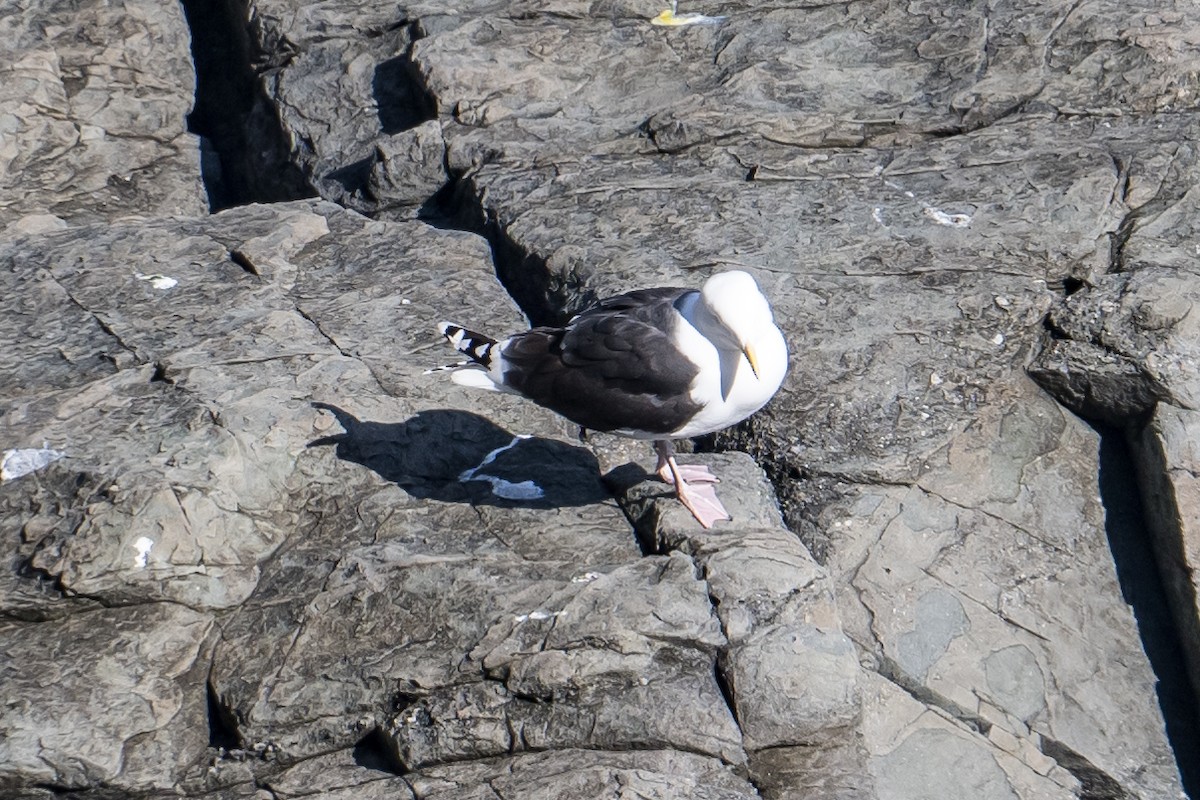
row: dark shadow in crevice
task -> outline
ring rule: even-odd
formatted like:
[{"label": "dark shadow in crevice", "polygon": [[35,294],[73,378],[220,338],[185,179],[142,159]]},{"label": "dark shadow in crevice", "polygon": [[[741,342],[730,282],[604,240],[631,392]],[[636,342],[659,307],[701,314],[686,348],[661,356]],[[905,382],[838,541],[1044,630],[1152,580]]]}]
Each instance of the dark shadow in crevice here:
[{"label": "dark shadow in crevice", "polygon": [[429,92],[411,59],[411,46],[403,55],[392,58],[377,65],[372,78],[372,88],[382,132],[389,135],[411,129],[437,116],[437,106],[435,98]]},{"label": "dark shadow in crevice", "polygon": [[435,228],[442,230],[465,230],[460,220],[459,210],[456,205],[457,185],[455,181],[449,180],[419,206],[416,217],[420,221]]},{"label": "dark shadow in crevice", "polygon": [[1123,433],[1115,428],[1093,425],[1100,437],[1099,463],[1099,490],[1105,513],[1105,528],[1123,598],[1133,609],[1144,650],[1157,680],[1156,691],[1168,738],[1175,754],[1184,788],[1190,797],[1200,797],[1200,711],[1188,674],[1178,630],[1175,626],[1147,526],[1143,501],[1137,485],[1134,461]]},{"label": "dark shadow in crevice", "polygon": [[369,156],[326,173],[321,180],[335,181],[341,188],[345,194],[365,194],[369,191],[368,186],[372,168],[375,162],[374,157]]},{"label": "dark shadow in crevice", "polygon": [[1079,800],[1133,800],[1134,796],[1127,792],[1119,783],[1080,754],[1063,743],[1046,736],[1041,736],[1041,749],[1043,753],[1053,759],[1062,767],[1070,772],[1081,783],[1077,794]]},{"label": "dark shadow in crevice", "polygon": [[476,184],[473,176],[455,175],[447,164],[446,171],[451,179],[419,208],[418,219],[440,229],[464,231],[483,237],[490,246],[493,266],[497,279],[533,326],[561,326],[578,313],[595,304],[600,297],[571,271],[551,277],[557,271],[548,266],[544,256],[523,246],[511,237],[495,209],[487,207],[482,198],[484,191]]},{"label": "dark shadow in crevice", "polygon": [[[743,452],[749,454],[762,469],[773,488],[785,526],[799,539],[819,565],[826,566],[835,552],[834,536],[818,521],[823,509],[839,501],[848,489],[846,482],[834,477],[811,474],[799,468],[771,450],[770,442],[756,428],[756,415],[733,426],[692,439],[696,453]],[[768,417],[774,410],[773,405],[780,402],[777,396],[761,413]]]},{"label": "dark shadow in crevice", "polygon": [[32,784],[25,788],[1,795],[6,800],[44,800],[48,797],[64,800],[130,800],[131,795],[128,789],[99,785],[93,785],[83,789],[77,787],[61,785],[50,782],[41,782]]},{"label": "dark shadow in crevice", "polygon": [[[714,663],[714,679],[735,722],[740,728],[743,723],[739,716],[736,695],[730,676],[732,669],[730,662],[730,649],[728,645],[719,651]],[[713,604],[714,614],[720,601],[710,595],[710,600]]]},{"label": "dark shadow in crevice", "polygon": [[355,764],[364,768],[388,773],[396,775],[401,775],[407,772],[397,755],[379,728],[372,728],[353,748],[352,754]]},{"label": "dark shadow in crevice", "polygon": [[312,404],[333,414],[346,432],[309,443],[309,447],[335,445],[337,457],[366,467],[416,497],[442,501],[508,507],[555,508],[588,505],[612,499],[602,482],[598,462],[588,449],[553,440],[513,435],[480,415],[454,410],[424,410],[402,423],[364,422],[343,409],[324,403]]},{"label": "dark shadow in crevice", "polygon": [[231,710],[221,703],[217,692],[210,680],[206,683],[207,701],[207,717],[209,736],[209,746],[219,750],[232,751],[240,747],[235,717]]},{"label": "dark shadow in crevice", "polygon": [[265,54],[255,51],[247,0],[180,0],[191,32],[191,47],[196,77],[195,102],[187,121],[189,132],[200,136],[200,165],[211,211],[257,202],[277,202],[317,196],[315,191],[291,157],[291,148],[283,126],[254,65],[264,62]]}]

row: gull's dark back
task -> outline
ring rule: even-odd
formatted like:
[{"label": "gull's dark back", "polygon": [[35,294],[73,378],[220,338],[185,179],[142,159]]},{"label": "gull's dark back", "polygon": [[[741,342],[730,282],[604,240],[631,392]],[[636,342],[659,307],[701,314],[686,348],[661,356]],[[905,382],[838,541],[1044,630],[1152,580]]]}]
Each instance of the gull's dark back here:
[{"label": "gull's dark back", "polygon": [[660,288],[635,291],[603,300],[572,319],[565,328],[538,327],[512,337],[503,350],[505,385],[543,406],[588,429],[605,432],[628,428],[654,435],[666,435],[678,429],[701,409],[690,397],[689,391],[700,370],[677,349],[673,336],[681,320],[675,305],[694,289]]}]

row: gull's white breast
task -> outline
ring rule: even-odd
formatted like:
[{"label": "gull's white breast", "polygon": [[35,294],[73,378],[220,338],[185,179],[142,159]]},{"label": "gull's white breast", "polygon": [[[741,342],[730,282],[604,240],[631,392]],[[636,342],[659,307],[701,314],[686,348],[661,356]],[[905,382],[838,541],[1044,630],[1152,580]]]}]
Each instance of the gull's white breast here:
[{"label": "gull's white breast", "polygon": [[787,368],[787,348],[783,335],[775,325],[766,326],[750,345],[754,350],[759,371],[757,377],[744,354],[736,350],[730,352],[725,359],[726,369],[733,369],[733,378],[728,393],[723,392],[722,358],[717,346],[684,319],[676,330],[677,344],[700,369],[691,389],[691,399],[702,407],[700,412],[671,434],[671,438],[683,438],[702,435],[726,428],[747,418],[764,406],[777,392],[783,381]]}]

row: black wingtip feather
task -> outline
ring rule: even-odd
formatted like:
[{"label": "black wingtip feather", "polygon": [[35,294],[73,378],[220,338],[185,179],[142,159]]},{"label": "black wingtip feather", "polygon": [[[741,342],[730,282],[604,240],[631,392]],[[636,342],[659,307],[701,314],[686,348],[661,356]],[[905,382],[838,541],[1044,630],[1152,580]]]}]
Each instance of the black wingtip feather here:
[{"label": "black wingtip feather", "polygon": [[439,333],[457,350],[470,358],[472,362],[490,369],[492,348],[498,343],[489,337],[450,322],[441,322],[438,327]]}]

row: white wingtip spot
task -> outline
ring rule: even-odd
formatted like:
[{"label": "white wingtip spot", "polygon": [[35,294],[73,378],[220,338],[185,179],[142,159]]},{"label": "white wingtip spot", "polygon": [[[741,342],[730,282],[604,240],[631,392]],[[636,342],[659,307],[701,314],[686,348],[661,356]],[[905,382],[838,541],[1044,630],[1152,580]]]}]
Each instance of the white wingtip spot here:
[{"label": "white wingtip spot", "polygon": [[[452,345],[457,348],[462,341],[465,335],[465,331],[462,326],[452,322],[444,321],[438,324],[439,334],[449,340]],[[456,333],[450,334],[450,329],[457,329]]]}]

